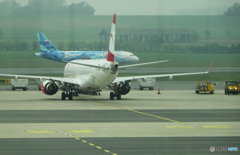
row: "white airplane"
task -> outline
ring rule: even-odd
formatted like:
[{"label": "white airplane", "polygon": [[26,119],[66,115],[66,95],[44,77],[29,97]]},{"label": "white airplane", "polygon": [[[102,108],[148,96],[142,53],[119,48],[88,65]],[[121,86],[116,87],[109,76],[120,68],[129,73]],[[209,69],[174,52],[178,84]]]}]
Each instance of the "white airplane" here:
[{"label": "white airplane", "polygon": [[74,92],[72,91],[79,92],[90,92],[94,94],[101,91],[104,87],[108,86],[114,91],[110,93],[110,100],[113,100],[115,96],[119,100],[121,99],[121,95],[129,94],[131,88],[130,81],[136,79],[145,79],[151,77],[167,77],[171,78],[174,76],[178,76],[200,74],[205,74],[209,73],[213,63],[213,61],[208,71],[204,72],[186,73],[174,74],[154,75],[150,75],[122,77],[118,77],[118,69],[136,66],[157,63],[161,62],[165,62],[168,60],[140,64],[136,64],[124,66],[118,66],[118,63],[114,62],[115,35],[116,14],[114,14],[113,19],[110,38],[109,46],[108,55],[106,59],[96,60],[75,60],[67,63],[64,70],[64,77],[52,77],[36,76],[20,75],[0,74],[0,76],[4,76],[15,77],[15,79],[20,78],[46,79],[41,86],[42,92],[48,95],[52,95],[58,92],[59,88],[59,85],[62,85],[62,101],[67,97],[72,101]]}]

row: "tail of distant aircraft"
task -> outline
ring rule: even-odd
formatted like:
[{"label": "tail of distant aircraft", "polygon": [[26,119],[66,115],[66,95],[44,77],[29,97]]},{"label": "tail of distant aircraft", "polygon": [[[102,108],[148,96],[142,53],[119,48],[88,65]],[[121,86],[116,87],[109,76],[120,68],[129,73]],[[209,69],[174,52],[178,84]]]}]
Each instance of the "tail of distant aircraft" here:
[{"label": "tail of distant aircraft", "polygon": [[40,46],[42,52],[49,52],[56,51],[57,50],[47,38],[43,33],[37,33]]},{"label": "tail of distant aircraft", "polygon": [[114,14],[113,19],[111,30],[111,32],[109,46],[108,54],[106,59],[108,60],[106,61],[114,62],[114,56],[115,42],[115,30],[116,18],[116,14]]}]

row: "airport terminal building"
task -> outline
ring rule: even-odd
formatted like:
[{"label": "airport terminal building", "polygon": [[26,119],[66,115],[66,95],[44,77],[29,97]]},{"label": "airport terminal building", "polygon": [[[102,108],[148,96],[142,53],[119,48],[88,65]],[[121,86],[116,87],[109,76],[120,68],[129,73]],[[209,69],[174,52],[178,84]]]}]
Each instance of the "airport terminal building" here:
[{"label": "airport terminal building", "polygon": [[[116,34],[116,41],[121,42],[125,42],[136,41],[140,42],[145,43],[149,42],[151,37],[156,37],[160,38],[161,42],[166,42],[185,43],[192,42],[193,40],[193,33],[187,29],[117,29]],[[101,42],[108,41],[109,39],[109,35],[110,29],[101,29],[103,30],[99,33],[99,37]]]}]

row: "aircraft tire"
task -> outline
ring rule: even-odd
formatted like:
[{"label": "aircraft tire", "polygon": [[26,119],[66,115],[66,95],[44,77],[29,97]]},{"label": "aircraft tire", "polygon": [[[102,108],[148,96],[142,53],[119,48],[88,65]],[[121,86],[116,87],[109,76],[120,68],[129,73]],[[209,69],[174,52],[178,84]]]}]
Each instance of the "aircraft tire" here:
[{"label": "aircraft tire", "polygon": [[70,101],[71,100],[73,99],[73,93],[71,92],[70,91],[68,96]]},{"label": "aircraft tire", "polygon": [[65,92],[62,92],[62,96],[61,94],[62,100],[65,100],[66,97]]},{"label": "aircraft tire", "polygon": [[121,100],[121,93],[117,93],[117,100]]},{"label": "aircraft tire", "polygon": [[114,93],[112,92],[110,92],[110,100],[113,100],[114,98]]}]

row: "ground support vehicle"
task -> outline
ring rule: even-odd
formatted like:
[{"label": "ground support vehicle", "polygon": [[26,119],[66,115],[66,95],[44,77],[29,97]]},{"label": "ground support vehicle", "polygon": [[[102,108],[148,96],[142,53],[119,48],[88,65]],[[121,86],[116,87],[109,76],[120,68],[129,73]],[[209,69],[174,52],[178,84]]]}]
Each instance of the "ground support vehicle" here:
[{"label": "ground support vehicle", "polygon": [[147,78],[145,79],[138,79],[137,82],[139,84],[140,90],[143,90],[143,88],[149,88],[149,90],[153,90],[154,88],[155,82],[156,84],[156,79],[154,78]]},{"label": "ground support vehicle", "polygon": [[240,89],[240,87],[239,82],[235,81],[225,81],[225,95],[228,94],[229,95],[230,94],[237,95],[239,93]]},{"label": "ground support vehicle", "polygon": [[10,83],[10,79],[0,79],[0,83]]},{"label": "ground support vehicle", "polygon": [[12,91],[15,91],[17,89],[23,89],[21,90],[25,91],[27,90],[28,80],[29,79],[10,79],[10,82],[12,86]]},{"label": "ground support vehicle", "polygon": [[240,94],[240,81],[238,81],[238,94]]},{"label": "ground support vehicle", "polygon": [[206,81],[207,80],[204,80],[204,84],[202,85],[201,86],[199,81],[197,81],[197,85],[195,89],[195,93],[200,94],[198,93],[204,92],[205,93],[209,92],[211,94],[215,93],[214,92],[214,88],[215,82],[214,84]]}]

